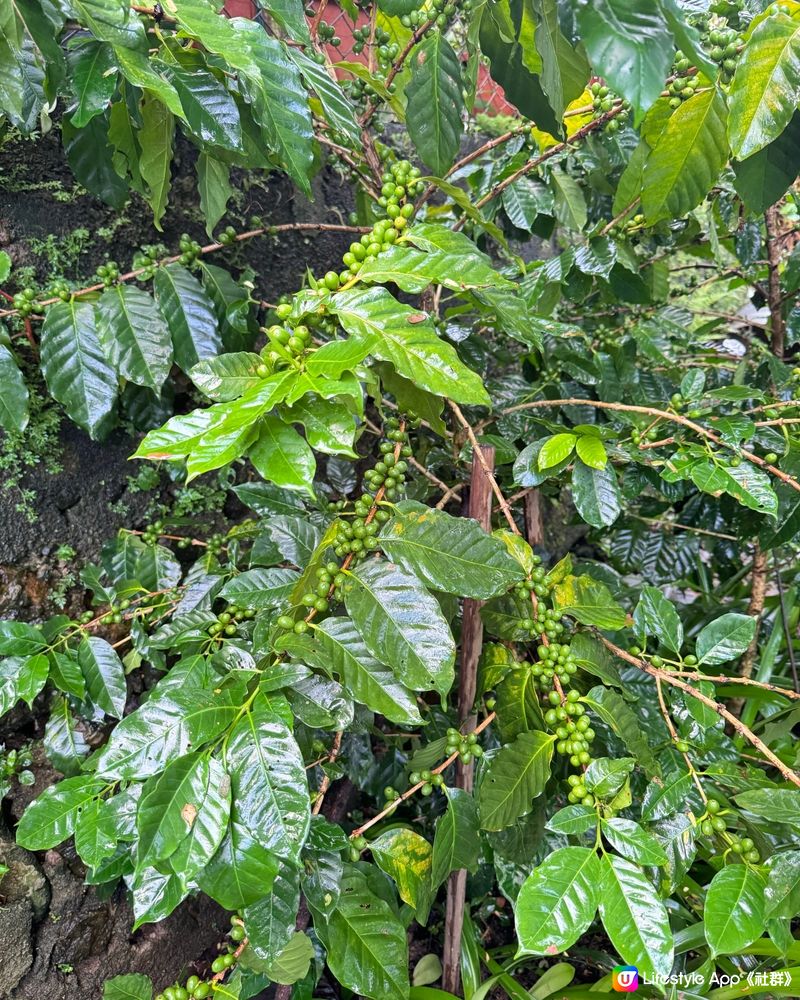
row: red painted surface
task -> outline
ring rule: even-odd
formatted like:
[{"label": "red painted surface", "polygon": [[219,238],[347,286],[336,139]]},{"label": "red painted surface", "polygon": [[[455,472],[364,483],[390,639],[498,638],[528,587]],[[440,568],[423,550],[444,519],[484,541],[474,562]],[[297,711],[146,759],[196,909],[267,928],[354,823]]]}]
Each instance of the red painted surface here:
[{"label": "red painted surface", "polygon": [[[353,50],[355,42],[353,35],[353,29],[369,23],[369,17],[360,11],[356,24],[334,3],[328,3],[322,19],[332,25],[342,42],[338,47],[328,46],[327,51],[332,62],[349,61],[367,63],[367,52],[356,54]],[[491,77],[486,66],[480,64],[478,72],[476,110],[494,114],[517,114],[516,109],[505,100],[502,89]],[[226,0],[224,8],[229,16],[253,18],[258,10],[254,0]]]}]

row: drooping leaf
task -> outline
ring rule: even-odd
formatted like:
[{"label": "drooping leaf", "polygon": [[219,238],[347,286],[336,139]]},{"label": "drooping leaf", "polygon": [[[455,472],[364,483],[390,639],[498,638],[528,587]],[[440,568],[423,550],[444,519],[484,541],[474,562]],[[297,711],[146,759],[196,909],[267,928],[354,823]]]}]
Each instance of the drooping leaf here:
[{"label": "drooping leaf", "polygon": [[73,300],[66,303],[56,303],[48,308],[41,332],[41,365],[48,387],[54,398],[64,406],[71,419],[95,439],[103,438],[113,424],[118,387],[115,373],[102,348],[96,325],[94,308],[90,303]]},{"label": "drooping leaf", "polygon": [[88,696],[95,705],[107,714],[120,720],[124,711],[127,695],[124,668],[116,652],[108,642],[100,637],[91,636],[84,639],[78,648],[78,659],[85,681]]},{"label": "drooping leaf", "polygon": [[683,626],[674,605],[666,599],[658,588],[648,586],[642,589],[638,603],[633,615],[634,626],[641,637],[652,635],[672,652],[679,653],[683,642]]},{"label": "drooping leaf", "polygon": [[594,918],[599,899],[601,867],[594,850],[582,847],[565,847],[552,852],[531,874],[522,885],[515,907],[516,928],[521,951],[530,954],[554,955],[570,947],[587,929]]},{"label": "drooping leaf", "polygon": [[124,284],[108,289],[102,296],[98,305],[97,329],[106,354],[120,374],[128,380],[158,392],[168,377],[173,358],[173,352],[169,329],[151,296],[132,285]]},{"label": "drooping leaf", "polygon": [[696,94],[681,104],[671,117],[646,161],[643,172],[642,207],[647,220],[651,224],[669,217],[681,217],[699,204],[711,188],[728,158],[726,134],[727,107],[721,92],[712,87]]},{"label": "drooping leaf", "polygon": [[480,825],[476,801],[472,795],[458,788],[446,788],[447,808],[444,814],[437,820],[431,862],[431,880],[433,892],[443,884],[451,872],[464,869],[474,873],[478,865],[480,844],[478,834]]},{"label": "drooping leaf", "polygon": [[22,432],[28,424],[29,416],[29,394],[22,374],[12,353],[4,344],[0,343],[0,426],[7,432]]},{"label": "drooping leaf", "polygon": [[300,491],[310,496],[314,496],[313,481],[316,465],[312,450],[307,443],[296,430],[275,416],[269,415],[262,421],[259,437],[249,452],[250,458],[259,474],[279,486],[289,489]]},{"label": "drooping leaf", "polygon": [[660,7],[642,5],[633,0],[600,0],[600,2],[584,3],[578,8],[578,19],[583,41],[596,74],[605,78],[611,88],[633,104],[637,120],[654,102],[660,94],[669,71],[674,52],[672,39]]},{"label": "drooping leaf", "polygon": [[550,764],[553,752],[555,737],[543,732],[535,731],[520,733],[513,742],[501,748],[489,763],[478,792],[481,827],[487,830],[502,830],[530,811],[533,806],[533,801],[543,790],[550,773]]},{"label": "drooping leaf", "polygon": [[382,662],[388,665],[398,680],[413,690],[425,691],[433,689],[444,695],[450,689],[454,674],[455,644],[437,601],[427,592],[414,575],[391,564],[368,562],[361,564],[349,575],[345,584],[345,605],[369,651]]},{"label": "drooping leaf", "polygon": [[[596,528],[607,527],[616,521],[622,511],[622,499],[614,468],[608,464],[600,468],[592,467],[579,458],[575,460],[571,480],[572,497],[578,512],[584,521]],[[580,438],[577,443],[590,439]]]},{"label": "drooping leaf", "polygon": [[437,176],[443,177],[453,162],[458,151],[463,127],[461,118],[463,109],[461,70],[458,59],[443,32],[431,32],[411,56],[411,79],[406,88],[406,121],[409,134],[423,163]]},{"label": "drooping leaf", "polygon": [[706,940],[714,955],[738,953],[763,933],[765,921],[765,883],[760,874],[747,864],[731,864],[718,871],[709,885],[706,897],[703,923]]},{"label": "drooping leaf", "polygon": [[154,99],[145,99],[142,108],[142,126],[139,136],[142,151],[139,161],[139,169],[141,176],[147,187],[147,199],[153,213],[154,225],[161,231],[161,222],[166,211],[171,181],[172,148],[174,132],[174,115],[164,104]]},{"label": "drooping leaf", "polygon": [[222,353],[222,342],[212,304],[201,284],[187,269],[176,263],[157,269],[154,282],[156,301],[169,329],[172,342],[175,362],[187,374],[201,359],[212,358]]},{"label": "drooping leaf", "polygon": [[426,922],[432,899],[432,848],[429,842],[419,834],[406,828],[399,827],[384,832],[370,843],[370,849],[377,865],[391,877],[396,884],[400,898],[414,908],[417,921],[424,926]]},{"label": "drooping leaf", "polygon": [[602,871],[599,899],[599,909],[603,925],[614,947],[625,963],[635,965],[649,977],[670,975],[674,953],[673,938],[666,907],[640,868],[627,859],[606,854],[600,861]]},{"label": "drooping leaf", "polygon": [[234,192],[230,182],[230,168],[227,164],[206,152],[200,152],[196,165],[200,206],[206,222],[206,231],[210,238],[214,229],[227,210],[227,205]]},{"label": "drooping leaf", "polygon": [[26,810],[17,826],[16,837],[18,843],[30,850],[45,850],[56,846],[72,835],[81,812],[102,789],[103,783],[90,775],[82,775],[64,780],[47,788]]},{"label": "drooping leaf", "polygon": [[742,58],[738,60],[730,94],[731,112],[728,125],[731,149],[737,159],[743,160],[777,139],[786,127],[796,111],[800,89],[800,24],[797,19],[781,11],[776,11],[757,24],[747,42]]},{"label": "drooping leaf", "polygon": [[310,821],[310,804],[302,754],[285,722],[272,711],[266,702],[256,698],[253,708],[234,727],[228,744],[227,765],[232,781],[237,813],[258,843],[284,858],[296,861],[306,837]]},{"label": "drooping leaf", "polygon": [[405,930],[387,903],[372,891],[365,877],[358,869],[348,866],[345,871],[338,904],[327,918],[315,921],[315,928],[327,951],[327,963],[339,983],[371,1000],[407,1000],[409,988],[408,975],[408,950]]}]

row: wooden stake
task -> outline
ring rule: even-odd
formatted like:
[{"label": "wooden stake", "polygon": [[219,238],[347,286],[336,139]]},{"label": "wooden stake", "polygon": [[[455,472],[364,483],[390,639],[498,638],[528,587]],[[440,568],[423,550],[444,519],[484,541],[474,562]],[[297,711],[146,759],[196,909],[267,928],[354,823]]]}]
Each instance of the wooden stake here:
[{"label": "wooden stake", "polygon": [[[466,599],[463,606],[461,663],[459,682],[458,709],[462,729],[472,730],[477,722],[473,711],[477,688],[477,670],[483,642],[483,628],[480,612],[483,601]],[[457,995],[460,990],[460,958],[464,908],[466,899],[466,869],[460,869],[450,875],[447,886],[442,983],[444,990]],[[481,455],[473,454],[468,514],[480,523],[485,531],[491,531],[492,487],[490,476],[494,468],[495,452],[494,447],[479,445]],[[471,794],[473,786],[473,764],[463,765],[459,761],[456,773],[456,786]]]}]

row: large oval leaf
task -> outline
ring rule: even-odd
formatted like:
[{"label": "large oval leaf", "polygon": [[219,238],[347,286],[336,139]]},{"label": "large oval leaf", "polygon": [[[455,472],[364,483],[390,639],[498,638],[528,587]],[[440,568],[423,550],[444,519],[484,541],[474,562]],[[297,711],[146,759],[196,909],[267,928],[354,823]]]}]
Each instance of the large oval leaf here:
[{"label": "large oval leaf", "polygon": [[120,374],[130,381],[158,392],[169,374],[173,356],[170,332],[153,299],[148,294],[132,285],[119,285],[107,290],[102,296],[98,305],[98,331],[105,350]]},{"label": "large oval leaf", "polygon": [[[202,359],[212,358],[222,352],[222,341],[212,303],[203,286],[186,268],[174,263],[156,270],[154,289],[159,308],[168,326],[172,341],[176,364],[186,373]],[[226,398],[219,396],[211,396],[216,399]]]},{"label": "large oval leaf", "polygon": [[765,922],[765,881],[755,870],[744,864],[733,863],[720,870],[711,881],[707,891],[704,913],[704,930],[706,939],[714,954],[736,954],[762,934]]},{"label": "large oval leaf", "polygon": [[391,668],[397,679],[413,690],[435,690],[444,695],[450,690],[454,676],[455,645],[447,623],[435,598],[427,592],[414,575],[391,564],[369,562],[359,565],[348,577],[345,586],[345,604],[370,653]]},{"label": "large oval leaf", "polygon": [[501,748],[491,760],[481,782],[478,796],[482,828],[488,830],[500,830],[511,825],[531,810],[534,799],[541,794],[549,777],[555,737],[539,731],[521,733],[514,742]]},{"label": "large oval leaf", "polygon": [[614,947],[625,962],[635,965],[651,979],[670,974],[673,962],[673,937],[666,908],[650,882],[639,867],[626,859],[606,854],[601,861],[602,871],[599,905],[602,922]]},{"label": "large oval leaf", "polygon": [[523,884],[516,902],[515,917],[520,951],[531,954],[553,955],[568,948],[586,931],[594,918],[598,902],[601,868],[595,851],[582,847],[566,847],[555,851],[536,868]]}]

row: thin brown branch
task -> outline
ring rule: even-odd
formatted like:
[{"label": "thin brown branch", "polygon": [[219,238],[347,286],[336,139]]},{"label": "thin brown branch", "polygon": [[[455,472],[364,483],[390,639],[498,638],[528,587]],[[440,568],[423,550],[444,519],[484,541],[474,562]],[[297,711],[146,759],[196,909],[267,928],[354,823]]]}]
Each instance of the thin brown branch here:
[{"label": "thin brown branch", "polygon": [[516,524],[508,504],[496,481],[496,480],[483,455],[480,444],[472,427],[466,419],[459,406],[451,400],[448,400],[448,405],[467,434],[473,449],[473,453],[477,456],[489,481],[502,511],[513,533],[522,535]]},{"label": "thin brown branch", "polygon": [[736,452],[754,464],[766,470],[795,490],[800,492],[800,482],[754,453],[744,449],[739,449],[723,440],[720,436],[692,420],[679,414],[652,407],[576,398],[551,400],[539,400],[518,404],[500,411],[497,415],[504,415],[526,409],[575,405],[590,406],[594,408],[625,412],[634,412],[661,418],[688,428],[700,436],[725,449]]},{"label": "thin brown branch", "polygon": [[[408,789],[383,809],[375,816],[350,833],[350,838],[352,839],[362,834],[394,811],[400,802],[406,801],[422,788],[425,782],[420,781]],[[440,774],[459,758],[459,752],[457,751],[430,772],[433,774]],[[492,711],[485,718],[472,732],[478,735],[487,728],[496,717],[496,713]]]},{"label": "thin brown branch", "polygon": [[616,656],[655,678],[659,678],[666,683],[681,690],[714,711],[730,725],[733,730],[758,750],[768,762],[776,768],[786,780],[800,788],[800,777],[773,753],[766,744],[724,706],[694,688],[688,683],[673,675],[670,671],[654,667],[648,662],[632,655],[598,633],[601,642]]},{"label": "thin brown branch", "polygon": [[[329,773],[324,773],[312,810],[312,815],[319,815],[323,804],[325,796],[331,784],[331,779]],[[340,754],[343,735],[343,731],[336,731],[330,753],[326,756],[329,764],[333,764]]]}]

